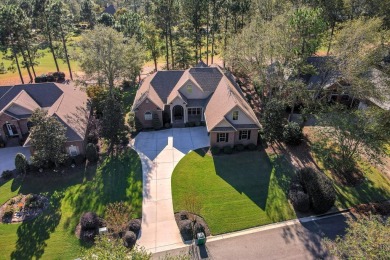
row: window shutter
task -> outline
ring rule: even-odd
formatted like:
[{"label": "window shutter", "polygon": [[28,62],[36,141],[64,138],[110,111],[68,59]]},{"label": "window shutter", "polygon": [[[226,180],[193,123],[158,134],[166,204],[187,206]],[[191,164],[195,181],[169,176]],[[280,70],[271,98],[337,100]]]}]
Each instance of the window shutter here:
[{"label": "window shutter", "polygon": [[229,138],[229,133],[226,133],[226,142],[228,142]]},{"label": "window shutter", "polygon": [[248,140],[251,139],[251,130],[248,130],[248,137],[247,138]]}]

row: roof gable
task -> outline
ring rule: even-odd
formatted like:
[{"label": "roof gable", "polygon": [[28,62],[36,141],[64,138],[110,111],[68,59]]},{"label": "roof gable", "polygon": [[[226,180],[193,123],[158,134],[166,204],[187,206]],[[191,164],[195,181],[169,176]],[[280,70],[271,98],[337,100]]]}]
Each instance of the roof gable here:
[{"label": "roof gable", "polygon": [[162,101],[162,102],[167,103],[167,98],[182,76],[184,72],[185,71],[158,71],[150,82],[151,85],[159,97]]}]

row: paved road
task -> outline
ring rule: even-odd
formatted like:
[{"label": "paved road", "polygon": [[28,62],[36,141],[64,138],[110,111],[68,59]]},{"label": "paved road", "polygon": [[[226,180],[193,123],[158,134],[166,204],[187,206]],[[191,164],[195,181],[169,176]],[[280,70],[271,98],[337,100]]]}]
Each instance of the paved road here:
[{"label": "paved road", "polygon": [[141,158],[143,174],[143,193],[142,222],[141,235],[137,243],[153,253],[170,249],[184,245],[174,217],[171,187],[171,177],[173,169],[182,158],[191,150],[203,147],[209,146],[209,139],[205,127],[195,127],[193,128],[176,128],[158,131],[144,132],[139,133],[132,144],[135,149]]},{"label": "paved road", "polygon": [[226,260],[235,259],[246,259],[244,260],[258,259],[331,259],[327,250],[321,244],[322,237],[327,237],[333,239],[338,235],[343,235],[346,225],[345,221],[351,216],[349,212],[344,214],[328,217],[313,221],[303,222],[288,225],[284,225],[271,229],[267,229],[254,233],[207,242],[205,247],[189,246],[183,248],[154,254],[152,258],[157,259],[163,258],[167,254],[174,255],[190,253],[193,259],[222,259]]}]

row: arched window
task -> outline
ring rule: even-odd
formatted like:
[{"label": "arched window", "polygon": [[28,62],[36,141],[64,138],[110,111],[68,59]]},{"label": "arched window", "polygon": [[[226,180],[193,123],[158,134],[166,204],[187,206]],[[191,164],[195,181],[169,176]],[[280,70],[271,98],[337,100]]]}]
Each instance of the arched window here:
[{"label": "arched window", "polygon": [[150,111],[146,111],[148,112],[145,112],[144,116],[145,120],[152,120],[152,113]]}]

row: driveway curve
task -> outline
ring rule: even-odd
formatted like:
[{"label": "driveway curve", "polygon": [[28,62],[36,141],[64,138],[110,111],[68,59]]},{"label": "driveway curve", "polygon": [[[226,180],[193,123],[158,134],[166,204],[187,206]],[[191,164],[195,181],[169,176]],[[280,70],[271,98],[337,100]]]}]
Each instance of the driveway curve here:
[{"label": "driveway curve", "polygon": [[164,130],[139,133],[131,144],[140,156],[142,165],[143,177],[143,189],[142,222],[141,233],[138,244],[153,253],[167,250],[183,244],[180,233],[175,221],[172,201],[171,180],[172,173],[174,168],[177,164],[189,151],[204,147],[209,146],[209,138],[205,127],[196,127],[192,128],[175,128]]}]

